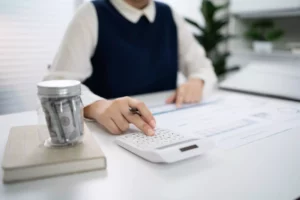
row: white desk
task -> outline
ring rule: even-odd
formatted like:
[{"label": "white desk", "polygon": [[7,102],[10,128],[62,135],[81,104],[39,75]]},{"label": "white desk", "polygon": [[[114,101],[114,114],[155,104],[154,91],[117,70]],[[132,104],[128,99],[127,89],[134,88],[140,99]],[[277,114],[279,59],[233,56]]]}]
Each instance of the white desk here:
[{"label": "white desk", "polygon": [[[300,195],[300,130],[294,130],[273,136],[236,149],[225,151],[214,151],[209,155],[169,165],[163,165],[153,164],[141,159],[119,147],[113,142],[115,137],[106,133],[93,124],[88,125],[107,157],[108,167],[106,171],[99,171],[53,178],[10,185],[4,185],[0,182],[0,200],[7,200],[31,200],[35,199],[40,200],[68,200],[73,199],[80,200],[84,199],[89,200],[93,199],[116,200],[183,200],[208,200],[213,199],[218,200],[222,199],[235,200],[292,200]],[[11,126],[33,124],[37,121],[35,112],[26,112],[12,115],[0,116],[0,125],[1,129],[0,140],[0,158],[1,161],[9,130]],[[162,102],[167,93],[159,95],[150,95],[140,98],[151,104]],[[2,180],[2,171],[0,176]]]}]

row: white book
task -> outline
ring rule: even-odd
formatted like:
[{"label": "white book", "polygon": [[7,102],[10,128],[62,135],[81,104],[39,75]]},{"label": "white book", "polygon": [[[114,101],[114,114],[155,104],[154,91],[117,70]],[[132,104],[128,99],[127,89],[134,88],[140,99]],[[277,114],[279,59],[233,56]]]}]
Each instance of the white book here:
[{"label": "white book", "polygon": [[72,147],[64,148],[48,148],[44,146],[39,138],[39,134],[37,132],[37,126],[23,126],[11,128],[6,147],[2,164],[3,172],[3,182],[8,183],[43,178],[62,175],[96,170],[101,170],[106,168],[106,159],[101,149],[85,125],[85,135],[82,143]]}]

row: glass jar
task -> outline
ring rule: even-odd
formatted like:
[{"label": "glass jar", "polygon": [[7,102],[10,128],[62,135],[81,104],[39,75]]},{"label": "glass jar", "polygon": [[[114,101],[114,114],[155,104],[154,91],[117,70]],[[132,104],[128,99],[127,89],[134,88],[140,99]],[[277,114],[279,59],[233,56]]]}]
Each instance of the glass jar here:
[{"label": "glass jar", "polygon": [[45,146],[50,147],[57,147],[72,146],[82,142],[84,134],[83,115],[83,105],[80,97],[81,93],[81,84],[79,81],[71,80],[52,80],[48,81],[45,81],[38,83],[38,94],[39,100],[38,119],[39,123],[38,130],[40,138]]}]

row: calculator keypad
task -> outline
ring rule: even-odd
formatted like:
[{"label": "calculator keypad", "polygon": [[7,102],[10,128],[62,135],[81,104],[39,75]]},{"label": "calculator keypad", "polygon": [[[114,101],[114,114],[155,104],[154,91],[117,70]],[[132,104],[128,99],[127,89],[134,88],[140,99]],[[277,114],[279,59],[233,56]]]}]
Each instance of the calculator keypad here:
[{"label": "calculator keypad", "polygon": [[136,133],[126,134],[122,136],[119,136],[118,140],[122,140],[127,143],[138,148],[143,149],[153,149],[173,144],[183,141],[187,140],[187,138],[186,137],[182,135],[166,129],[161,129],[157,128],[156,130],[155,128],[155,135],[153,136],[147,136],[143,133],[139,132]]}]

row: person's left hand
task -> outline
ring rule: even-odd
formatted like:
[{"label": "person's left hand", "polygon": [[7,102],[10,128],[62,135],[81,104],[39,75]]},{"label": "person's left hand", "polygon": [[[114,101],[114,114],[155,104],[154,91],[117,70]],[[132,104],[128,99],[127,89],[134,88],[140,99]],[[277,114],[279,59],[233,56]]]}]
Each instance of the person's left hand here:
[{"label": "person's left hand", "polygon": [[204,84],[203,80],[195,78],[194,79],[190,79],[185,83],[178,87],[175,93],[170,96],[166,101],[166,103],[176,103],[176,106],[180,108],[183,103],[196,103],[200,101],[202,97],[202,95]]}]

